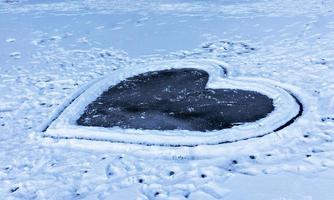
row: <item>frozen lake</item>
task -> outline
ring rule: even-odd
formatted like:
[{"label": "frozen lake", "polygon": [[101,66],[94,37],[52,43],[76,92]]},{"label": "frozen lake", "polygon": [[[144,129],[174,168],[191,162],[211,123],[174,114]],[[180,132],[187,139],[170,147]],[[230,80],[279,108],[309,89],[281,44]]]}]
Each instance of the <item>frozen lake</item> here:
[{"label": "frozen lake", "polygon": [[[189,199],[333,199],[334,193],[329,187],[333,185],[334,149],[334,43],[334,2],[329,0],[287,1],[246,0],[192,1],[161,0],[157,1],[121,1],[93,0],[73,1],[60,0],[54,1],[0,0],[0,199]],[[258,83],[265,80],[293,91],[303,104],[305,112],[296,122],[276,133],[260,138],[227,145],[215,154],[210,153],[213,148],[199,147],[193,150],[185,149],[179,152],[189,157],[175,156],[178,151],[169,147],[173,155],[168,157],[169,151],[164,151],[163,160],[158,151],[153,155],[149,148],[135,148],[120,145],[108,150],[104,144],[94,143],[94,149],[89,141],[78,144],[72,141],[44,139],[39,129],[56,109],[83,85],[108,75],[120,78],[120,72],[129,69],[140,71],[136,66],[145,66],[154,62],[182,62],[190,59],[223,62],[228,72],[229,80],[251,80]],[[196,159],[190,155],[211,156],[205,159]],[[276,98],[278,103],[284,99]]]}]

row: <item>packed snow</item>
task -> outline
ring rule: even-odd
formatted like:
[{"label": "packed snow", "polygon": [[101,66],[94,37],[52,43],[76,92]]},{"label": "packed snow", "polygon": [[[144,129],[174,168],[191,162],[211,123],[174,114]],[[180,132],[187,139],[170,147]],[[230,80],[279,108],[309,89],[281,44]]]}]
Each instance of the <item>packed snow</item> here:
[{"label": "packed snow", "polygon": [[[277,199],[333,199],[334,149],[334,1],[326,0],[289,0],[185,1],[167,0],[151,1],[63,0],[52,1],[10,0],[0,0],[0,199]],[[102,141],[54,139],[44,137],[40,129],[50,123],[50,118],[57,118],[63,107],[87,88],[107,76],[120,80],[126,70],[130,73],[141,72],[155,63],[184,63],[190,60],[197,62],[207,60],[222,63],[227,67],[229,80],[254,80],[258,86],[263,82],[289,89],[299,97],[304,107],[304,114],[292,124],[278,132],[261,137],[222,145],[218,148],[197,147],[193,149],[178,150],[173,147],[135,147],[130,144],[117,144],[111,146]],[[220,70],[212,70],[211,75],[221,76]]]}]

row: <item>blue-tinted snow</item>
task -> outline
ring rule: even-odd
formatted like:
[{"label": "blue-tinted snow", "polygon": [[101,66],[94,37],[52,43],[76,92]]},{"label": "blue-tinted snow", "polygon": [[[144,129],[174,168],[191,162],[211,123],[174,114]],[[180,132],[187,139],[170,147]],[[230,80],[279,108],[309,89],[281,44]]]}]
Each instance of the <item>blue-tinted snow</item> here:
[{"label": "blue-tinted snow", "polygon": [[[260,198],[262,193],[270,193],[272,199],[311,199],[332,199],[334,193],[328,189],[332,182],[324,180],[332,174],[334,164],[333,144],[334,124],[334,61],[333,57],[334,51],[334,1],[327,0],[247,1],[121,1],[94,0],[72,1],[52,1],[0,0],[0,195],[0,199],[109,199],[116,195],[136,196],[140,199],[224,198],[241,199],[248,196],[237,196],[240,187]],[[226,156],[208,160],[183,160],[181,156],[175,160],[164,160],[135,157],[120,154],[104,153],[72,148],[70,142],[56,149],[57,142],[50,143],[53,147],[43,145],[34,129],[42,124],[52,111],[81,85],[112,71],[129,65],[140,64],[153,60],[180,59],[184,58],[207,58],[220,60],[229,63],[232,77],[246,76],[266,78],[300,88],[310,100],[306,108],[315,119],[300,121],[293,134],[297,137],[286,139],[277,134],[277,142],[262,151],[232,152]],[[278,180],[284,180],[288,184],[279,186],[280,190],[261,188],[261,184],[277,180],[266,174],[277,174]],[[288,183],[296,183],[301,194],[293,194]],[[320,184],[324,186],[314,188],[315,192],[302,192],[311,189],[306,184]],[[257,190],[245,188],[248,184],[259,186]],[[243,44],[247,44],[255,50],[245,50]],[[286,195],[281,193],[285,186]],[[201,48],[209,44],[210,48]]]}]

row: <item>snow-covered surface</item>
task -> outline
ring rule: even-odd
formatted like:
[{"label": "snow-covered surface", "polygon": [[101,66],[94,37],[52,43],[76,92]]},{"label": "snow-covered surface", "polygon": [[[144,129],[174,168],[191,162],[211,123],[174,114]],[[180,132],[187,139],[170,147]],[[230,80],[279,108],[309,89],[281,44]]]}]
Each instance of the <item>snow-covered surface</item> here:
[{"label": "snow-covered surface", "polygon": [[[71,138],[77,138],[93,140],[104,140],[109,143],[116,142],[139,144],[162,145],[166,146],[171,145],[207,145],[233,142],[265,135],[277,129],[285,124],[297,115],[301,109],[294,98],[286,91],[280,88],[276,85],[269,85],[269,81],[253,79],[249,80],[245,78],[238,80],[232,80],[227,78],[222,67],[226,64],[210,60],[171,60],[164,62],[155,62],[148,64],[126,67],[111,74],[105,77],[93,85],[89,84],[90,87],[74,100],[71,98],[66,102],[72,102],[71,105],[67,106],[60,116],[51,116],[51,120],[44,135],[58,138],[62,137]],[[253,123],[249,123],[218,131],[214,131],[203,134],[202,132],[196,131],[177,130],[171,131],[124,129],[119,128],[87,127],[77,125],[76,121],[84,111],[87,106],[111,86],[116,84],[125,79],[146,72],[172,68],[196,68],[206,70],[210,75],[207,87],[216,89],[220,88],[237,89],[256,91],[268,96],[273,99],[275,110],[266,117]],[[205,152],[212,155],[219,148],[226,149],[226,144],[212,147]],[[118,147],[119,152],[126,151]],[[174,148],[166,148],[169,151]],[[154,150],[155,154],[160,153]],[[304,113],[304,118],[308,113]],[[42,131],[46,129],[43,126]],[[105,151],[111,150],[106,148]],[[138,150],[131,152],[136,153]],[[79,91],[83,91],[80,87]],[[92,149],[95,146],[91,145]],[[55,121],[52,121],[56,117]]]},{"label": "snow-covered surface", "polygon": [[[330,188],[334,171],[334,33],[334,0],[288,0],[188,1],[165,0],[155,1],[128,1],[86,0],[80,1],[50,0],[44,1],[14,0],[9,3],[0,0],[0,199],[117,199],[121,198],[148,199],[333,199],[334,193]],[[132,66],[143,66],[156,62],[178,61],[208,59],[228,63],[229,79],[235,80],[246,77],[258,80],[263,79],[285,86],[292,86],[303,101],[306,115],[277,134],[271,134],[257,140],[239,142],[225,145],[236,145],[235,149],[226,146],[222,154],[205,159],[193,159],[192,155],[208,155],[207,148],[197,147],[195,154],[185,150],[185,156],[160,159],[158,153],[153,158],[144,152],[137,152],[136,156],[129,152],[137,150],[122,144],[113,148],[125,151],[103,151],[105,144],[97,145],[99,152],[88,148],[90,141],[77,142],[41,138],[39,129],[59,106],[85,84],[111,74]],[[168,158],[168,151],[160,157]]]}]

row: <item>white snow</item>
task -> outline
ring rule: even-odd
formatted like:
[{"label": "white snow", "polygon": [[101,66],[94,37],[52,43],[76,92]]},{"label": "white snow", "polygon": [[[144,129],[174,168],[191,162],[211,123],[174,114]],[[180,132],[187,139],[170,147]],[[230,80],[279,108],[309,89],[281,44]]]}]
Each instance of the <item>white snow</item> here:
[{"label": "white snow", "polygon": [[15,42],[17,40],[14,38],[9,38],[5,40],[6,42],[11,43]]},{"label": "white snow", "polygon": [[14,58],[17,59],[21,58],[21,53],[19,52],[13,52],[9,54],[9,56]]},{"label": "white snow", "polygon": [[[291,95],[285,91],[279,88],[279,85],[269,85],[270,81],[261,79],[261,80],[245,78],[240,78],[237,80],[232,80],[221,76],[223,69],[220,67],[226,65],[225,63],[212,60],[204,60],[199,59],[195,60],[171,60],[164,62],[155,62],[148,64],[127,67],[120,70],[115,71],[98,82],[89,88],[83,93],[68,107],[61,114],[53,123],[55,117],[51,115],[52,116],[45,135],[49,136],[75,138],[84,138],[92,140],[104,140],[109,143],[112,142],[122,142],[138,144],[182,145],[215,144],[231,141],[238,141],[244,139],[263,135],[269,133],[283,125],[298,114],[299,110],[299,106]],[[210,75],[207,87],[212,88],[224,88],[254,90],[266,95],[274,100],[275,110],[269,116],[254,123],[249,123],[228,129],[206,133],[204,135],[200,132],[180,130],[170,131],[125,130],[120,128],[108,128],[84,127],[76,125],[76,121],[84,111],[86,106],[111,86],[127,78],[145,72],[173,68],[185,68],[183,67],[203,69],[207,71]],[[208,154],[211,154],[219,148],[226,149],[226,144],[221,145],[215,145],[212,150],[208,150]],[[79,95],[74,95],[65,102],[71,102]],[[64,109],[64,106],[60,106],[59,110]],[[106,151],[111,148],[107,148],[103,151]],[[46,130],[43,126],[41,130]],[[77,91],[75,94],[82,93]],[[81,92],[84,88],[79,89]],[[303,115],[307,116],[307,112]]]},{"label": "white snow", "polygon": [[[333,200],[334,136],[334,25],[334,0],[290,0],[184,1],[169,0],[147,1],[109,1],[105,0],[43,1],[18,0],[9,2],[0,0],[0,199],[110,199],[114,198],[143,199],[310,199]],[[123,70],[132,69],[135,74],[154,63],[173,61],[181,64],[188,60],[211,60],[227,63],[230,81],[244,80],[261,81],[286,88],[297,94],[304,104],[305,114],[293,124],[277,133],[260,138],[223,145],[217,149],[201,146],[192,149],[159,147],[145,148],[129,144],[119,144],[109,145],[104,142],[80,140],[57,140],[41,137],[40,128],[46,125],[50,117],[57,116],[61,105],[66,106],[66,99],[73,98],[86,88],[85,85],[109,75],[120,81]],[[219,77],[218,71],[213,73]]]}]

